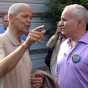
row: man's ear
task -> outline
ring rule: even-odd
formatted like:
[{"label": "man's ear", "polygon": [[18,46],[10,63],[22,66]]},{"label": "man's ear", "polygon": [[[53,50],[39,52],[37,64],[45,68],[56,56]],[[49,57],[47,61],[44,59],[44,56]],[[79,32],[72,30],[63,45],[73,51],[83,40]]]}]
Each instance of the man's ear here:
[{"label": "man's ear", "polygon": [[15,16],[10,14],[8,18],[10,19],[8,20],[12,22],[15,18]]},{"label": "man's ear", "polygon": [[79,28],[82,28],[86,26],[86,24],[85,20],[81,18],[81,19],[78,20],[78,24]]},{"label": "man's ear", "polygon": [[81,17],[78,19],[78,23],[82,25],[83,23],[84,25],[85,21],[83,17]]}]

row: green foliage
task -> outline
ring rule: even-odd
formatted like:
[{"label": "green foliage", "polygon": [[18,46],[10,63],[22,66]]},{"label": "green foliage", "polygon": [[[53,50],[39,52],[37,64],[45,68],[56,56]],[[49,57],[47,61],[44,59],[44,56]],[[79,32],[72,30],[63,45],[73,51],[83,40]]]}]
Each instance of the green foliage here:
[{"label": "green foliage", "polygon": [[80,0],[80,3],[83,4],[88,5],[88,0]]},{"label": "green foliage", "polygon": [[79,3],[80,4],[81,4],[87,8],[88,10],[88,0],[80,0]]}]

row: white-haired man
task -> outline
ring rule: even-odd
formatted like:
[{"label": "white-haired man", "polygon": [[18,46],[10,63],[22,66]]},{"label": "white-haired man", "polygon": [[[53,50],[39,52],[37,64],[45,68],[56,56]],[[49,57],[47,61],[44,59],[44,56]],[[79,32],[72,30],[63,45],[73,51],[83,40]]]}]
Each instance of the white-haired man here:
[{"label": "white-haired man", "polygon": [[[87,70],[88,66],[88,34],[87,30],[88,20],[88,13],[87,9],[82,6],[83,5],[73,4],[74,5],[69,5],[65,7],[62,13],[60,23],[59,21],[59,26],[61,34],[65,36],[66,39],[63,41],[62,42],[59,48],[58,54],[57,55],[57,59],[56,63],[52,69],[52,67],[51,65],[51,70],[52,74],[56,77],[54,77],[56,80],[58,84],[58,87],[56,88],[87,88],[88,86],[88,68]],[[35,86],[34,88],[36,88]]]},{"label": "white-haired man", "polygon": [[88,19],[88,13],[86,9],[82,6],[77,4],[72,4],[74,5],[69,5],[65,7],[63,11],[61,16],[61,20],[59,24],[60,31],[65,37],[66,35],[66,40],[61,44],[60,49],[57,56],[56,70],[56,74],[58,85],[59,85],[58,88],[87,88],[88,86],[88,69],[87,71],[88,65],[88,32],[85,30],[88,28],[86,28],[88,21],[87,23]]},{"label": "white-haired man", "polygon": [[[32,12],[31,8],[28,4],[24,3],[16,3],[12,5],[11,6],[8,11],[8,18],[9,24],[7,29],[5,33],[0,35],[0,88],[31,88],[30,82],[31,76],[32,65],[31,62],[31,58],[27,49],[32,44],[35,42],[36,42],[40,41],[43,37],[44,36],[44,32],[40,31],[35,31],[37,30],[29,32],[29,27],[31,26],[32,16]],[[23,43],[20,39],[20,36],[23,34],[28,35],[26,40]],[[43,26],[39,26],[39,27],[36,28],[38,29],[43,29]]]}]

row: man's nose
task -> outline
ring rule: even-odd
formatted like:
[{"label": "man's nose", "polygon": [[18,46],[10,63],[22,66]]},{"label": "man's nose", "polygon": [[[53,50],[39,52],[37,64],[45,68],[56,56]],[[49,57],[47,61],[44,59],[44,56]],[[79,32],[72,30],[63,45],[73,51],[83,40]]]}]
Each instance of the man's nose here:
[{"label": "man's nose", "polygon": [[32,19],[32,17],[28,16],[27,16],[26,20],[30,22]]},{"label": "man's nose", "polygon": [[29,18],[28,17],[27,21],[29,24],[33,21]]}]

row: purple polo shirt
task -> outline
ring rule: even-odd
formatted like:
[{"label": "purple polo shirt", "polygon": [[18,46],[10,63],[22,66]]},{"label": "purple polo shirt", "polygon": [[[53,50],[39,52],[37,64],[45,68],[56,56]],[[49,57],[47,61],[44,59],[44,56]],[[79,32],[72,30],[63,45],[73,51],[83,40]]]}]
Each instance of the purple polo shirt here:
[{"label": "purple polo shirt", "polygon": [[[65,55],[65,56],[60,63],[57,63],[57,76],[59,80],[58,81],[59,87],[57,88],[88,88],[88,31],[78,42],[77,46],[68,53],[70,54]],[[77,55],[77,57],[74,56]],[[77,60],[76,62],[74,61]]]}]

